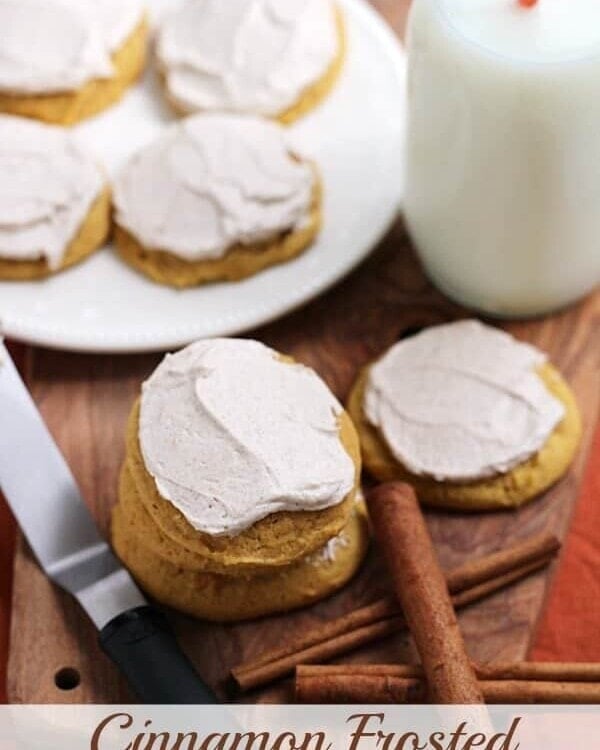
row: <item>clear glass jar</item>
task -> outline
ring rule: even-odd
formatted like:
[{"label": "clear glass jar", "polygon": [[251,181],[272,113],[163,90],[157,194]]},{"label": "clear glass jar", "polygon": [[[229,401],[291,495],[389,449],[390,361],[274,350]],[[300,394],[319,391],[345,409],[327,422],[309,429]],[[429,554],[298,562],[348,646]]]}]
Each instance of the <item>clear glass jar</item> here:
[{"label": "clear glass jar", "polygon": [[[542,11],[544,0],[533,10],[522,9],[515,0],[415,0],[410,14],[408,36],[409,70],[409,105],[405,212],[407,224],[427,273],[441,290],[458,302],[496,316],[516,317],[542,314],[571,303],[592,290],[600,280],[600,3],[596,3],[597,26],[592,31],[580,27],[593,20],[582,18],[561,29],[558,19],[525,15]],[[594,13],[588,0],[563,0],[576,15],[578,2]],[[585,38],[584,55],[580,46],[582,32]]]}]

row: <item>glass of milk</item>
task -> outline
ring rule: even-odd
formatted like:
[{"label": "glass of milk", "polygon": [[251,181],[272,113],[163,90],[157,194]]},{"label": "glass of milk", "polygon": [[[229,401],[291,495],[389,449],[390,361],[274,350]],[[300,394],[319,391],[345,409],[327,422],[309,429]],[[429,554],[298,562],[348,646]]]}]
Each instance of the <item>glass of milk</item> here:
[{"label": "glass of milk", "polygon": [[600,0],[540,0],[529,9],[515,0],[414,0],[409,22],[409,120],[407,144],[407,186],[405,206],[407,224],[428,275],[450,298],[493,315],[511,317],[544,314],[579,299],[600,283]]}]

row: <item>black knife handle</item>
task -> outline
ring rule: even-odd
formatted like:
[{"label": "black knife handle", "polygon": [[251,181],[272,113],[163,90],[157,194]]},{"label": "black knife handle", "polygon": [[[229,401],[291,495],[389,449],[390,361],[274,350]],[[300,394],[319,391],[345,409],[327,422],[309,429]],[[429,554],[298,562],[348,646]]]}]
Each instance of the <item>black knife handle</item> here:
[{"label": "black knife handle", "polygon": [[180,648],[164,615],[151,606],[142,606],[122,613],[110,622],[100,631],[99,642],[104,651],[119,668],[140,700],[148,704],[216,704],[217,700],[214,694],[203,682],[188,659]]}]

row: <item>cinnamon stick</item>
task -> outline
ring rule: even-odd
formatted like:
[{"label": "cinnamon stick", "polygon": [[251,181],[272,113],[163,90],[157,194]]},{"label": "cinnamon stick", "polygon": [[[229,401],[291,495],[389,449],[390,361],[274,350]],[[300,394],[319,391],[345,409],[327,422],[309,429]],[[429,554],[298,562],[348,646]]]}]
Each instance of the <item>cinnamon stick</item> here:
[{"label": "cinnamon stick", "polygon": [[[520,681],[600,683],[600,663],[536,662],[491,662],[486,664],[473,663],[475,674],[480,681]],[[423,678],[424,674],[421,665],[415,664],[345,664],[341,665],[299,665],[296,669],[296,679],[364,676],[410,678]]]},{"label": "cinnamon stick", "polygon": [[[387,597],[312,629],[296,639],[292,639],[283,647],[266,652],[258,658],[239,665],[232,670],[231,676],[237,690],[247,691],[292,674],[297,664],[321,663],[342,655],[373,641],[390,635],[405,628],[406,624],[400,613],[399,603],[393,598]],[[465,607],[486,597],[548,565],[560,547],[560,543],[553,534],[543,533],[503,550],[466,563],[449,572],[447,579],[449,589],[456,594],[453,598],[455,608]]]},{"label": "cinnamon stick", "polygon": [[452,596],[452,602],[455,609],[461,609],[477,602],[490,595],[499,591],[524,578],[548,566],[554,556],[547,556],[517,568],[512,571],[491,579],[487,581]]},{"label": "cinnamon stick", "polygon": [[[296,700],[302,703],[321,704],[394,704],[435,702],[424,678],[398,677],[392,675],[363,673],[354,675],[334,675],[306,676],[299,674],[296,680]],[[534,680],[481,680],[478,685],[487,704],[530,704],[534,703],[563,704],[589,704],[600,703],[600,682],[565,682]]]},{"label": "cinnamon stick", "polygon": [[556,536],[548,532],[543,532],[497,552],[469,562],[449,572],[447,579],[448,587],[451,593],[458,593],[490,579],[490,573],[493,569],[493,576],[499,576],[512,571],[517,567],[540,559],[548,555],[553,556],[559,551],[561,545]]},{"label": "cinnamon stick", "polygon": [[415,492],[409,485],[398,482],[390,482],[374,489],[366,498],[375,533],[379,541],[393,582],[393,586],[421,659],[431,699],[438,704],[482,704],[484,698],[464,644],[445,578],[439,565]]}]

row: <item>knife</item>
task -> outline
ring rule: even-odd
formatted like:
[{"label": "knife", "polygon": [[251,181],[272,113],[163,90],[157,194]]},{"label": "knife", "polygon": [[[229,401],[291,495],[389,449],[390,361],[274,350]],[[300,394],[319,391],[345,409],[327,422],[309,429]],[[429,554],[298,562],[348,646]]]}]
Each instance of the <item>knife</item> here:
[{"label": "knife", "polygon": [[83,500],[69,468],[45,425],[8,352],[0,339],[0,487],[40,565],[51,580],[75,597],[98,629],[101,648],[119,668],[138,697],[147,704],[215,704],[217,699],[204,683],[178,645],[164,615],[149,605],[129,574],[101,536]]}]

